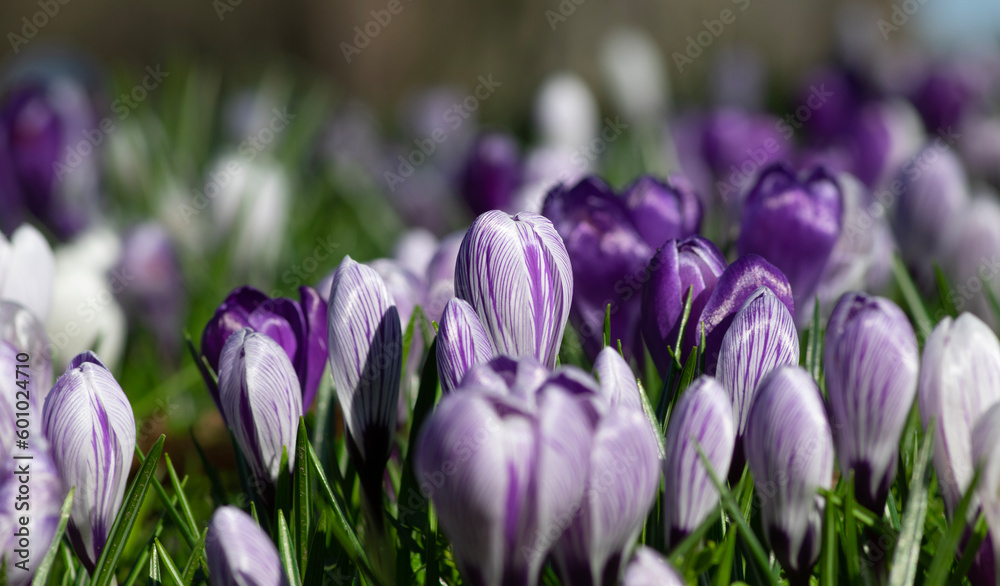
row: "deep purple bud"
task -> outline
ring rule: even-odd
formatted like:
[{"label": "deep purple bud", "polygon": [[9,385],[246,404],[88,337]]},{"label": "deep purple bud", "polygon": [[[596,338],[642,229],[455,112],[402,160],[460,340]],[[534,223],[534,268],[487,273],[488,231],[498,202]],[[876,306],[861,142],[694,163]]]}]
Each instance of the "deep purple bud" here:
[{"label": "deep purple bud", "polygon": [[738,109],[720,109],[707,116],[704,122],[702,144],[702,155],[713,173],[719,176],[728,176],[737,172],[749,175],[744,167],[750,166],[757,169],[774,162],[788,158],[790,143],[780,131],[779,121],[770,115],[746,112]]},{"label": "deep purple bud", "polygon": [[744,202],[744,209],[737,247],[740,255],[759,254],[777,267],[788,278],[797,308],[810,307],[821,277],[841,230],[842,206],[840,189],[834,178],[821,167],[813,170],[802,179],[796,177],[793,171],[785,165],[775,165],[763,171]]},{"label": "deep purple bud", "polygon": [[761,522],[768,543],[788,575],[801,577],[808,575],[820,552],[822,519],[825,501],[818,493],[818,488],[831,489],[834,461],[833,440],[819,389],[809,373],[797,366],[783,366],[772,372],[759,386],[758,395],[751,408],[743,447],[757,486],[779,486],[773,496],[762,501]]},{"label": "deep purple bud", "polygon": [[77,486],[67,531],[75,552],[91,573],[95,568],[123,499],[136,441],[135,420],[131,406],[125,394],[110,372],[92,352],[76,356],[67,370],[58,380],[46,399],[42,414],[42,432],[50,442],[54,464],[66,488]]},{"label": "deep purple bud", "polygon": [[[706,339],[705,356],[707,373],[714,375],[723,340],[737,313],[748,299],[761,287],[766,287],[782,302],[794,318],[794,305],[791,288],[782,272],[758,255],[749,254],[739,258],[725,269],[704,305],[699,318],[694,319],[696,326],[695,332],[699,340],[703,331]],[[692,316],[696,315],[692,308]]]},{"label": "deep purple bud", "polygon": [[465,301],[454,298],[447,303],[438,331],[436,355],[438,366],[438,374],[443,391],[447,393],[458,387],[468,370],[475,364],[488,362],[495,354],[486,331],[472,307]]},{"label": "deep purple bud", "polygon": [[278,552],[274,544],[268,536],[257,524],[251,516],[234,506],[224,506],[216,510],[209,523],[205,543],[205,555],[213,583],[225,586],[287,586],[288,581],[283,572]]},{"label": "deep purple bud", "polygon": [[837,450],[842,474],[854,469],[857,500],[872,511],[883,510],[890,485],[895,476],[900,438],[916,394],[918,371],[918,347],[913,328],[900,308],[886,299],[853,292],[844,295],[834,309],[827,326],[824,348],[824,369],[832,423],[837,431]]},{"label": "deep purple bud", "polygon": [[902,164],[916,152],[924,140],[923,126],[916,113],[908,103],[900,102],[871,103],[864,106],[852,119],[853,124],[847,129],[847,137],[844,144],[846,150],[852,157],[851,172],[869,187],[879,187],[896,174]]},{"label": "deep purple bud", "polygon": [[579,400],[557,385],[550,385],[539,393],[537,408],[532,408],[519,399],[473,388],[445,396],[421,429],[417,445],[415,468],[435,506],[442,529],[452,543],[454,557],[466,583],[476,586],[499,586],[506,584],[536,585],[547,555],[573,517],[580,511],[589,464],[594,426]]},{"label": "deep purple bud", "polygon": [[[956,320],[946,316],[935,328],[926,341],[922,356],[919,389],[919,410],[925,427],[934,419],[934,445],[933,456],[939,487],[949,516],[953,515],[956,507],[966,491],[974,475],[974,464],[970,433],[979,417],[1000,400],[1000,343],[988,326],[972,314],[963,313]],[[969,508],[969,521],[974,523],[977,505]]]},{"label": "deep purple bud", "polygon": [[539,215],[524,212],[511,216],[499,211],[490,211],[477,218],[463,240],[456,266],[455,285],[456,296],[466,301],[475,309],[497,352],[514,357],[532,356],[549,368],[554,367],[574,292],[569,256],[561,238],[549,220]]},{"label": "deep purple bud", "polygon": [[520,157],[518,145],[512,136],[502,133],[491,133],[479,137],[471,147],[461,177],[460,193],[475,216],[493,210],[509,210],[514,194],[520,183],[521,178]]},{"label": "deep purple bud", "polygon": [[664,489],[662,504],[666,534],[666,546],[676,545],[699,526],[718,505],[719,494],[699,456],[699,445],[719,478],[724,478],[730,467],[735,443],[735,429],[730,401],[721,385],[712,377],[702,376],[682,393],[672,413],[666,433],[663,467]]},{"label": "deep purple bud", "polygon": [[[691,348],[696,346],[700,331],[697,326],[698,318],[712,294],[720,277],[726,269],[726,261],[722,254],[712,242],[699,236],[694,236],[681,241],[668,241],[653,256],[647,267],[648,279],[642,287],[641,306],[641,329],[644,341],[661,376],[666,376],[671,360],[667,348],[676,350],[680,336],[683,361]],[[693,290],[692,304],[686,328],[681,338],[680,328],[689,288]]]},{"label": "deep purple bud", "polygon": [[599,178],[590,176],[571,186],[561,184],[553,189],[545,199],[543,214],[552,221],[566,247],[572,266],[574,296],[570,316],[582,339],[585,352],[592,360],[601,349],[606,309],[611,304],[611,341],[621,340],[626,356],[631,356],[637,351],[639,333],[637,327],[640,308],[638,292],[643,276],[642,271],[654,251],[637,232],[621,199]]},{"label": "deep purple bud", "polygon": [[646,546],[639,546],[630,562],[626,568],[622,581],[622,586],[683,586],[685,583],[681,575],[655,550]]},{"label": "deep purple bud", "polygon": [[699,234],[702,218],[702,204],[690,181],[682,175],[674,175],[663,182],[651,176],[646,175],[639,178],[626,189],[622,197],[629,216],[637,231],[652,249],[663,246],[665,242],[671,239],[681,240]]},{"label": "deep purple bud", "polygon": [[328,314],[329,358],[335,388],[349,435],[351,449],[369,498],[374,498],[380,484],[396,428],[402,357],[402,332],[397,308],[382,279],[374,269],[358,263],[346,255],[335,275],[330,294]]},{"label": "deep purple bud", "polygon": [[223,414],[237,441],[254,477],[274,486],[278,479],[283,448],[287,450],[289,469],[293,465],[299,418],[302,414],[301,392],[296,374],[287,356],[279,345],[269,337],[246,328],[230,337],[225,346],[220,360],[219,387]]},{"label": "deep purple bud", "polygon": [[917,86],[912,97],[913,104],[920,113],[927,128],[932,132],[961,122],[965,114],[981,105],[986,92],[982,81],[986,76],[974,66],[965,66],[961,63],[948,63],[931,69]]},{"label": "deep purple bud", "polygon": [[250,314],[259,306],[269,300],[266,295],[253,287],[245,286],[233,290],[216,310],[212,318],[206,325],[204,329],[201,343],[201,352],[212,368],[217,374],[219,367],[219,357],[226,342],[232,334],[244,328],[250,327]]}]

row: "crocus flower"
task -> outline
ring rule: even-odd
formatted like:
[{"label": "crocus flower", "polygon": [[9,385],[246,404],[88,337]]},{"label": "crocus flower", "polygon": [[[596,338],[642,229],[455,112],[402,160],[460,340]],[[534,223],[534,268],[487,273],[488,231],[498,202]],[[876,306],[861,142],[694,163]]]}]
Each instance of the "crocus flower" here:
[{"label": "crocus flower", "polygon": [[572,266],[573,286],[573,301],[570,316],[580,335],[587,355],[593,359],[601,348],[605,314],[610,303],[611,309],[611,341],[620,340],[627,356],[635,354],[639,346],[637,326],[640,308],[639,289],[645,266],[654,252],[636,230],[621,199],[599,178],[590,176],[573,186],[559,185],[551,191],[544,202],[543,214],[551,220],[565,245]]},{"label": "crocus flower", "polygon": [[489,133],[478,138],[471,147],[460,180],[460,193],[475,216],[491,210],[508,210],[511,206],[513,196],[520,183],[520,156],[518,146],[513,137],[504,133]]},{"label": "crocus flower", "polygon": [[[699,341],[703,330],[706,340],[705,357],[707,374],[714,374],[724,338],[741,307],[761,286],[769,289],[794,317],[795,313],[791,287],[781,271],[761,257],[754,254],[749,254],[739,258],[725,269],[704,305],[699,317],[693,322],[698,325],[696,331]],[[696,315],[693,308],[692,315]]]},{"label": "crocus flower", "polygon": [[[681,360],[685,359],[688,351],[699,343],[700,330],[696,324],[720,277],[726,268],[725,258],[712,242],[699,236],[694,236],[681,241],[671,240],[664,244],[651,259],[647,268],[649,278],[642,287],[641,308],[641,329],[644,341],[661,376],[666,376],[671,360],[667,351],[668,347],[677,350],[678,340],[681,344]],[[688,289],[692,289],[692,303],[687,325],[682,336],[680,330]]]},{"label": "crocus flower", "polygon": [[624,204],[631,220],[637,231],[651,248],[657,249],[670,239],[682,240],[699,233],[702,217],[702,204],[691,183],[684,176],[674,175],[663,182],[651,176],[646,175],[639,178],[626,189],[622,196]]},{"label": "crocus flower", "polygon": [[575,74],[563,72],[551,74],[543,83],[537,94],[534,107],[534,122],[543,144],[573,150],[583,148],[597,136],[599,111],[595,98],[586,83]]},{"label": "crocus flower", "polygon": [[957,62],[953,63],[943,63],[931,68],[926,75],[916,86],[912,96],[912,102],[920,113],[928,129],[935,131],[959,123],[968,112],[977,110],[982,104],[986,93],[983,80],[988,77],[984,71],[979,71],[975,64]]},{"label": "crocus flower", "polygon": [[532,356],[550,368],[554,367],[570,307],[573,289],[569,256],[561,238],[549,220],[541,216],[524,212],[511,216],[499,211],[490,211],[478,217],[463,240],[456,267],[455,284],[456,296],[466,301],[474,308],[498,353],[516,357]]},{"label": "crocus flower", "polygon": [[846,152],[852,155],[851,172],[870,187],[878,187],[893,177],[899,169],[920,147],[924,140],[923,126],[915,110],[904,100],[888,102],[874,102],[864,105],[852,119],[852,123],[845,133],[844,144]]},{"label": "crocus flower", "polygon": [[[222,350],[230,336],[241,329],[249,328],[266,335],[279,344],[293,364],[303,395],[301,401],[304,411],[308,410],[318,389],[327,359],[327,306],[314,288],[304,286],[299,288],[300,300],[296,301],[286,298],[271,299],[258,290],[244,285],[232,291],[217,309],[203,331],[201,351],[211,367],[218,373]],[[209,379],[209,386],[218,405],[219,400]]]},{"label": "crocus flower", "polygon": [[358,263],[346,255],[336,272],[331,288],[328,311],[329,360],[335,387],[350,439],[349,445],[369,498],[376,498],[396,428],[402,356],[402,332],[397,308],[382,279],[374,269]]},{"label": "crocus flower", "polygon": [[731,214],[740,207],[741,195],[748,189],[760,170],[772,163],[786,159],[790,151],[790,142],[781,131],[779,120],[768,114],[750,113],[732,107],[711,112],[701,121],[700,154],[704,162],[716,179],[715,190]]},{"label": "crocus flower", "polygon": [[720,383],[730,397],[737,440],[730,478],[741,475],[745,461],[742,443],[750,411],[760,383],[771,371],[780,366],[799,364],[799,341],[790,310],[766,287],[760,287],[749,296],[736,314],[726,332],[720,348],[716,372]]},{"label": "crocus flower", "polygon": [[599,382],[600,393],[614,406],[621,406],[641,412],[644,410],[636,377],[623,357],[611,346],[607,346],[600,352],[594,362],[594,373]]},{"label": "crocus flower", "polygon": [[[7,372],[16,372],[15,360],[17,353],[24,352],[29,355],[31,368],[28,382],[29,400],[39,408],[44,405],[44,401],[52,386],[52,365],[48,339],[43,325],[34,313],[19,304],[0,300],[0,344],[5,344],[6,350],[3,358],[8,361],[4,367]],[[16,392],[5,393],[7,399],[14,400]],[[0,449],[8,444],[0,442]],[[6,430],[0,430],[0,438]]]},{"label": "crocus flower", "polygon": [[255,477],[274,487],[278,479],[283,448],[287,450],[289,467],[293,465],[299,418],[303,414],[301,392],[295,370],[281,346],[267,335],[245,328],[229,337],[220,357],[219,384],[219,399],[223,416],[231,429]]},{"label": "crocus flower", "polygon": [[735,443],[735,429],[730,401],[721,385],[712,377],[702,376],[691,384],[680,397],[671,416],[665,439],[665,458],[663,462],[664,491],[662,503],[667,547],[677,544],[698,527],[718,504],[719,494],[698,453],[699,445],[719,478],[723,478],[729,469]]},{"label": "crocus flower", "polygon": [[449,392],[458,387],[466,373],[474,364],[487,362],[493,357],[494,353],[489,337],[471,306],[463,300],[453,298],[447,305],[438,331],[436,357],[438,365],[438,372],[443,392]]},{"label": "crocus flower", "polygon": [[678,572],[655,550],[646,546],[639,546],[634,554],[625,571],[622,582],[622,586],[682,586],[685,582]]},{"label": "crocus flower", "polygon": [[94,354],[89,352],[73,358],[68,369],[57,381],[45,401],[42,414],[42,432],[50,442],[54,464],[65,488],[77,487],[66,532],[77,555],[90,572],[94,570],[122,502],[136,442],[135,420],[131,406],[123,391],[108,369]]},{"label": "crocus flower", "polygon": [[777,267],[788,279],[801,318],[807,317],[821,276],[840,234],[842,217],[842,197],[836,180],[821,167],[813,169],[806,177],[798,178],[790,168],[779,163],[764,170],[746,198],[737,247],[740,255],[752,253],[759,254]]},{"label": "crocus flower", "polygon": [[997,253],[1000,248],[1000,205],[992,194],[975,197],[967,207],[950,220],[942,242],[940,256],[943,269],[955,286],[948,294],[957,311],[969,311],[991,325],[995,325],[996,316],[989,302],[989,297],[983,288],[991,288],[995,295],[1000,289],[997,282]]},{"label": "crocus flower", "polygon": [[516,359],[506,356],[498,356],[487,362],[475,364],[468,371],[457,388],[464,391],[471,389],[482,391],[490,391],[500,395],[510,395],[530,403],[537,390],[544,384],[551,372],[531,357]]},{"label": "crocus flower", "polygon": [[874,512],[883,510],[890,485],[895,477],[900,438],[916,394],[918,373],[918,355],[917,340],[911,325],[902,310],[889,300],[860,293],[847,293],[840,299],[828,322],[824,347],[824,368],[832,423],[836,430],[837,452],[843,474],[854,469],[857,500]]},{"label": "crocus flower", "polygon": [[55,264],[53,253],[44,237],[32,225],[26,224],[19,227],[9,240],[0,232],[0,299],[15,302],[30,310],[37,318],[44,321],[48,315],[54,278]]},{"label": "crocus flower", "polygon": [[757,486],[762,493],[770,496],[762,502],[761,519],[764,532],[771,548],[789,576],[795,581],[807,577],[820,552],[822,519],[825,502],[817,493],[818,488],[831,488],[834,460],[833,439],[819,390],[809,373],[797,366],[783,366],[772,372],[761,384],[751,409],[744,441],[746,455]]},{"label": "crocus flower", "polygon": [[418,438],[415,467],[423,495],[433,500],[441,526],[451,542],[455,559],[467,583],[479,586],[518,584],[535,586],[547,555],[575,514],[580,510],[590,457],[594,425],[582,402],[558,385],[550,384],[541,390],[533,406],[513,396],[472,388],[446,395],[425,423]]},{"label": "crocus flower", "polygon": [[977,490],[983,512],[990,530],[991,540],[994,547],[994,559],[1000,559],[1000,403],[994,403],[978,420],[972,432],[971,441],[972,454],[975,465],[982,467],[981,477]]},{"label": "crocus flower", "polygon": [[[974,467],[970,432],[980,415],[1000,400],[1000,343],[988,326],[972,314],[963,313],[956,319],[946,317],[937,325],[928,338],[923,349],[919,387],[919,405],[924,427],[934,420],[934,445],[933,456],[939,488],[950,516],[953,512],[973,479]],[[969,510],[969,521],[974,521],[979,502],[976,498]]]},{"label": "crocus flower", "polygon": [[235,507],[223,506],[215,511],[209,523],[205,544],[206,559],[213,584],[228,586],[286,586],[288,581],[282,570],[282,566],[276,547],[267,535],[248,514]]}]

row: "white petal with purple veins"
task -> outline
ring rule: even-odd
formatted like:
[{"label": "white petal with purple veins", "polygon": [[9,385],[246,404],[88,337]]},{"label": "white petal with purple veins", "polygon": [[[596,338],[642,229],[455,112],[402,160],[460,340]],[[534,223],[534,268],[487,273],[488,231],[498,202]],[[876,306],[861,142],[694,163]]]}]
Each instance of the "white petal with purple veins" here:
[{"label": "white petal with purple veins", "polygon": [[491,342],[474,309],[467,302],[453,297],[446,306],[439,328],[437,340],[437,351],[438,374],[444,392],[449,392],[458,387],[468,370],[478,363],[485,363],[495,355]]},{"label": "white petal with purple veins", "polygon": [[249,515],[234,506],[224,506],[215,511],[209,524],[205,542],[205,554],[213,584],[225,586],[287,586],[288,580],[284,575],[276,547],[268,536]]}]

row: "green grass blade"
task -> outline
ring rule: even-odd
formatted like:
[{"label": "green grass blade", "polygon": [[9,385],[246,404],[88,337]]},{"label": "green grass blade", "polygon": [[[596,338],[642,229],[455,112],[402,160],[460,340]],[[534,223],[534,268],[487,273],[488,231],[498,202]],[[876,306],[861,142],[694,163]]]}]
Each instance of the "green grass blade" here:
[{"label": "green grass blade", "polygon": [[915,323],[918,336],[921,341],[926,340],[929,335],[934,324],[931,322],[930,315],[915,284],[900,257],[896,255],[893,261],[893,272],[901,293],[909,309]]},{"label": "green grass blade", "polygon": [[164,458],[174,492],[177,496],[177,502],[191,532],[194,536],[198,536],[198,525],[195,519],[186,495],[181,485],[180,481],[171,461],[169,454],[164,454]]},{"label": "green grass blade", "polygon": [[852,470],[845,480],[846,484],[846,495],[844,501],[844,527],[843,538],[845,545],[845,555],[847,559],[848,578],[850,583],[859,583],[861,571],[860,562],[860,554],[857,542],[857,525],[853,512],[855,501],[854,474]]},{"label": "green grass blade", "polygon": [[827,500],[824,512],[823,531],[820,562],[820,584],[837,584],[838,551],[836,546],[838,542],[837,535],[837,514],[838,508],[831,502]]},{"label": "green grass blade", "polygon": [[683,359],[683,353],[685,350],[682,346],[684,332],[685,332],[690,315],[693,302],[693,286],[689,286],[688,290],[685,296],[685,301],[683,311],[681,317],[680,326],[677,339],[674,348],[675,348],[678,361]]},{"label": "green grass blade", "polygon": [[988,532],[988,527],[984,515],[980,514],[978,518],[968,542],[965,544],[962,555],[956,566],[950,584],[961,584],[966,575],[974,562],[977,553]]},{"label": "green grass blade", "polygon": [[150,546],[149,567],[147,585],[152,586],[160,586],[162,583],[161,570],[160,572],[157,550],[155,544]]},{"label": "green grass blade", "polygon": [[998,298],[996,293],[991,286],[984,285],[983,289],[990,307],[997,322],[1000,323],[1000,301]]},{"label": "green grass blade", "polygon": [[97,586],[108,586],[114,577],[114,571],[123,547],[135,523],[141,506],[162,453],[165,436],[161,435],[149,451],[132,484],[126,492],[122,507],[117,515],[102,553],[95,569],[93,584]]},{"label": "green grass blade", "polygon": [[736,546],[736,541],[739,531],[738,526],[730,526],[729,530],[727,531],[723,545],[722,556],[717,565],[718,570],[712,583],[715,586],[726,586],[730,584],[731,573]]},{"label": "green grass blade", "polygon": [[[287,446],[282,446],[282,453],[280,461],[278,477],[275,492],[274,515],[272,527],[272,531],[277,531],[277,516],[280,511],[290,515],[291,509],[292,490],[291,481],[291,474],[289,470],[289,455]],[[274,532],[273,536],[278,535]]]},{"label": "green grass blade", "polygon": [[[399,502],[399,521],[404,524],[420,528],[426,528],[428,509],[426,501],[420,493],[414,472],[415,446],[423,423],[435,404],[439,388],[436,354],[436,339],[431,346],[424,364],[410,431],[406,456],[402,474]],[[409,509],[416,504],[413,510]]]},{"label": "green grass blade", "polygon": [[683,559],[689,556],[713,526],[719,522],[719,518],[718,511],[716,510],[709,514],[706,518],[697,528],[688,535],[679,543],[674,545],[668,553],[669,560],[675,566],[680,566]]},{"label": "green grass blade", "polygon": [[609,346],[611,343],[611,334],[610,330],[611,326],[610,320],[611,310],[611,305],[610,303],[606,306],[605,311],[603,325],[603,329],[602,348]]},{"label": "green grass blade", "polygon": [[183,584],[181,576],[172,560],[158,539],[153,540],[161,562],[162,571],[169,577],[171,581],[178,586]]},{"label": "green grass blade", "polygon": [[301,580],[298,569],[293,548],[291,536],[284,515],[281,510],[277,510],[277,517],[278,547],[279,557],[290,586],[301,586]]},{"label": "green grass blade", "polygon": [[948,578],[949,569],[954,559],[956,549],[967,526],[966,516],[975,494],[981,475],[981,468],[975,474],[961,501],[954,512],[952,520],[945,535],[939,541],[928,574],[925,584],[929,586],[941,586],[945,584]]},{"label": "green grass blade", "polygon": [[196,451],[201,461],[206,474],[210,481],[211,493],[214,508],[218,508],[227,504],[226,494],[220,477],[214,465],[208,459],[203,449],[195,436],[193,427],[189,427],[189,433]]},{"label": "green grass blade", "polygon": [[191,552],[186,563],[182,577],[182,583],[186,586],[190,586],[193,581],[199,565],[205,568],[205,574],[208,575],[207,566],[204,555],[204,551],[207,535],[207,528],[202,533],[198,542]]},{"label": "green grass blade", "polygon": [[298,567],[305,569],[307,565],[308,550],[310,541],[310,530],[312,505],[310,496],[312,491],[307,443],[308,437],[304,419],[300,417],[295,453],[295,473],[293,479],[293,522],[294,540],[298,561]]},{"label": "green grass blade", "polygon": [[952,289],[946,277],[936,261],[933,266],[939,295],[941,302],[942,308],[948,316],[957,317],[957,312],[951,297]]},{"label": "green grass blade", "polygon": [[33,585],[43,586],[47,583],[47,579],[57,556],[60,546],[68,521],[76,487],[72,487],[69,491],[61,507],[59,521],[55,532],[52,539],[52,543],[36,570],[32,582]]},{"label": "green grass blade", "polygon": [[806,369],[818,383],[822,386],[822,375],[821,369],[822,363],[822,351],[823,333],[821,328],[820,305],[818,295],[814,302],[814,309],[813,316],[808,335],[808,342],[806,348]]},{"label": "green grass blade", "polygon": [[933,447],[934,424],[932,420],[925,433],[915,460],[910,486],[910,492],[901,524],[901,529],[892,562],[889,579],[889,586],[908,586],[913,584],[917,575],[921,544],[928,507],[928,492],[926,484],[926,474]]},{"label": "green grass blade", "polygon": [[[151,479],[154,489],[165,508],[169,516],[178,528],[182,536],[191,548],[198,540],[192,533],[187,521],[173,503],[172,499],[168,496],[165,489],[154,474]],[[141,465],[145,458],[137,445],[134,450]]]}]

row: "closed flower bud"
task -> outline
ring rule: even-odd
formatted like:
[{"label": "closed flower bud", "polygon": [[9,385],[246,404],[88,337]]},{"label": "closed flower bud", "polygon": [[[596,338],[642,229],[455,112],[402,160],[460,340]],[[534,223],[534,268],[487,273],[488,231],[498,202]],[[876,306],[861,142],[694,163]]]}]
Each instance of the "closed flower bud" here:
[{"label": "closed flower bud", "polygon": [[438,375],[444,392],[449,392],[459,386],[466,373],[474,364],[487,362],[495,355],[489,337],[471,306],[463,300],[453,298],[446,306],[438,332],[437,343],[437,351]]},{"label": "closed flower bud", "polygon": [[491,133],[478,138],[470,148],[460,180],[460,193],[475,216],[493,210],[509,210],[516,190],[520,183],[521,177],[520,158],[518,146],[513,137],[502,133]]},{"label": "closed flower bud", "polygon": [[654,249],[663,246],[665,242],[671,239],[682,240],[698,234],[702,219],[702,204],[691,183],[684,176],[676,175],[663,182],[650,176],[642,176],[626,189],[622,197],[631,220],[638,232],[650,247]]},{"label": "closed flower bud", "polygon": [[572,301],[573,287],[569,256],[561,238],[547,218],[529,213],[521,213],[511,216],[499,211],[490,211],[478,217],[464,238],[456,265],[455,296],[468,302],[474,309],[498,353],[516,357],[531,356],[549,368],[554,367]]},{"label": "closed flower bud", "polygon": [[873,511],[883,510],[890,486],[896,474],[900,438],[916,394],[918,374],[918,352],[916,336],[907,318],[900,308],[887,299],[852,292],[844,295],[833,311],[827,326],[824,348],[824,369],[832,423],[837,430],[836,441],[841,470],[845,476],[853,468],[858,502]]},{"label": "closed flower bud", "polygon": [[698,527],[719,503],[719,495],[698,452],[699,445],[719,478],[723,478],[729,469],[735,443],[735,429],[730,401],[721,385],[712,377],[702,376],[682,393],[672,413],[666,434],[663,473],[665,490],[662,503],[668,548],[677,544]]},{"label": "closed flower bud", "polygon": [[783,366],[773,372],[762,382],[750,411],[744,448],[756,486],[762,495],[771,495],[763,500],[761,512],[762,527],[771,548],[789,576],[795,578],[807,577],[820,552],[822,519],[825,501],[818,493],[818,488],[831,489],[834,459],[833,439],[819,390],[809,373],[797,366]]},{"label": "closed flower bud", "polygon": [[215,511],[209,523],[205,543],[205,554],[213,584],[225,586],[287,586],[288,581],[283,572],[277,549],[266,533],[259,527],[252,517],[234,506],[224,506]]},{"label": "closed flower bud", "polygon": [[121,506],[136,443],[135,420],[131,406],[125,394],[110,372],[94,354],[89,352],[73,358],[68,369],[57,381],[45,401],[42,416],[42,431],[50,443],[54,463],[66,489],[76,487],[67,533],[77,555],[91,573],[94,569],[104,547],[113,523]]}]

